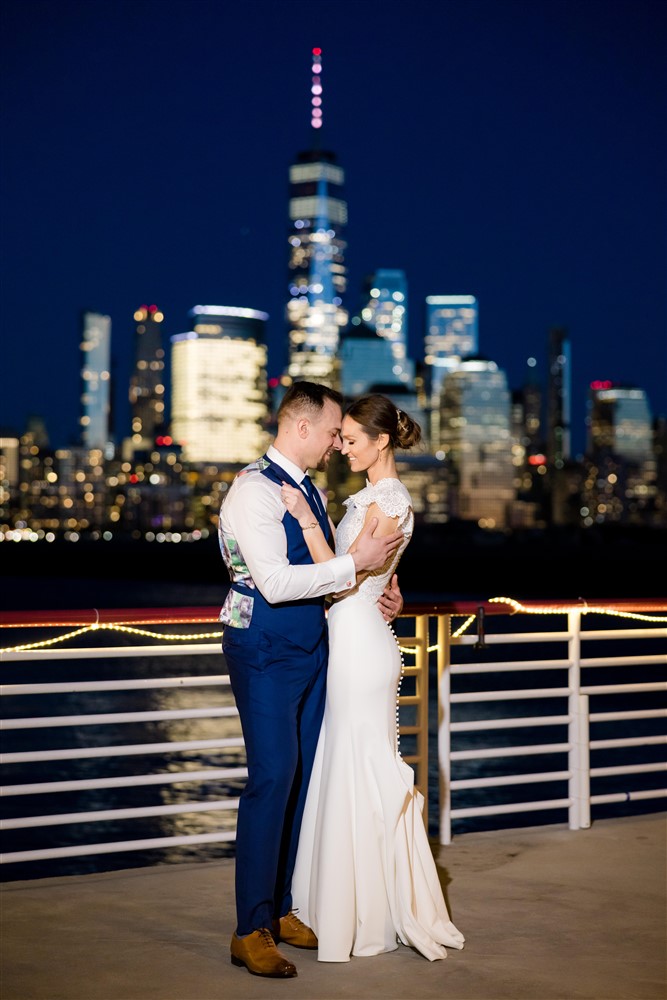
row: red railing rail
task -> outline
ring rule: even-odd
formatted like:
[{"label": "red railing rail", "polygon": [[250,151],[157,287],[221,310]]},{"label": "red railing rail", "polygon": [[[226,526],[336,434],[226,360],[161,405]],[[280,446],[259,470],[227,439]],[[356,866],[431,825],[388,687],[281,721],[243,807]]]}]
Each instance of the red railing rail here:
[{"label": "red railing rail", "polygon": [[[146,624],[185,624],[214,623],[218,621],[221,606],[188,607],[133,608],[8,611],[0,612],[0,628],[63,627],[77,627],[110,624],[139,625]],[[593,613],[597,610],[617,613],[659,614],[667,612],[667,598],[636,599],[632,598],[609,599],[543,600],[497,597],[486,600],[434,602],[406,602],[403,615],[447,615],[462,616],[477,615],[481,607],[485,615],[506,615],[512,613],[567,612],[573,609]]]}]

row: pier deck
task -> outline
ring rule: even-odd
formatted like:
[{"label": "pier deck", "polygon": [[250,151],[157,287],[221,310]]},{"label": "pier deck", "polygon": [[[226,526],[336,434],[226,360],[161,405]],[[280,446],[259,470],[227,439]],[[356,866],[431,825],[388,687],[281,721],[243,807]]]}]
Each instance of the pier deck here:
[{"label": "pier deck", "polygon": [[589,830],[571,831],[559,825],[461,835],[449,847],[433,847],[454,922],[468,938],[463,952],[449,951],[447,961],[429,962],[405,946],[389,954],[342,964],[318,963],[316,954],[283,946],[285,953],[298,964],[299,978],[287,981],[263,980],[229,964],[229,938],[234,925],[233,860],[166,865],[97,874],[5,883],[0,893],[2,968],[0,990],[3,1000],[244,1000],[283,997],[293,1000],[409,1000],[505,1000],[663,1000],[667,994],[667,821],[664,813],[598,821]]}]

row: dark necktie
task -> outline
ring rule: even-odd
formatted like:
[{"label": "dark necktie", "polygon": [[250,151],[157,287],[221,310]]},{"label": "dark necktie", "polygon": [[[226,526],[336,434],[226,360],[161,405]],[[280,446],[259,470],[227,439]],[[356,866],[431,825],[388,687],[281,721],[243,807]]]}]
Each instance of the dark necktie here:
[{"label": "dark necktie", "polygon": [[305,487],[306,493],[319,517],[323,514],[321,501],[317,495],[317,492],[311,479],[308,475],[305,475],[302,481],[302,485]]}]

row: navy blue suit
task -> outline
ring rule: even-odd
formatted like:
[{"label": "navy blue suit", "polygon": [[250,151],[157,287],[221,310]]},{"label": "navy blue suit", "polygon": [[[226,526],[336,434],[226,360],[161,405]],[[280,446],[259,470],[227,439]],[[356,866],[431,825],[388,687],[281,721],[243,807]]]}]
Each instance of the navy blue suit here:
[{"label": "navy blue suit", "polygon": [[[323,598],[311,598],[270,605],[257,589],[234,583],[232,589],[252,597],[252,617],[248,627],[225,626],[222,645],[241,721],[247,754],[249,778],[240,799],[237,830],[236,877],[237,934],[242,937],[261,927],[271,928],[273,920],[292,909],[291,882],[307,788],[324,712],[328,640]],[[287,542],[287,554],[290,564],[313,564],[302,531],[295,518],[286,511],[283,521]],[[261,472],[279,485],[283,481],[298,487],[294,480],[272,461]],[[310,501],[314,516],[328,535],[327,514]]]}]

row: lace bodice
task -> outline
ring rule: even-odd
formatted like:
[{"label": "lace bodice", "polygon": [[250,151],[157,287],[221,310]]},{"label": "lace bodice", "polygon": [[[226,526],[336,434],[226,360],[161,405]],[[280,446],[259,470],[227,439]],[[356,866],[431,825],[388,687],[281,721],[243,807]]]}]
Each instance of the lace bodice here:
[{"label": "lace bodice", "polygon": [[336,554],[341,555],[346,553],[362,529],[368,508],[374,502],[387,516],[398,518],[398,527],[403,533],[404,537],[393,557],[391,563],[367,576],[352,593],[357,592],[374,605],[391,578],[412,535],[414,520],[411,497],[407,489],[397,478],[385,478],[372,485],[368,481],[365,488],[348,498],[345,502],[347,510],[336,531]]}]

